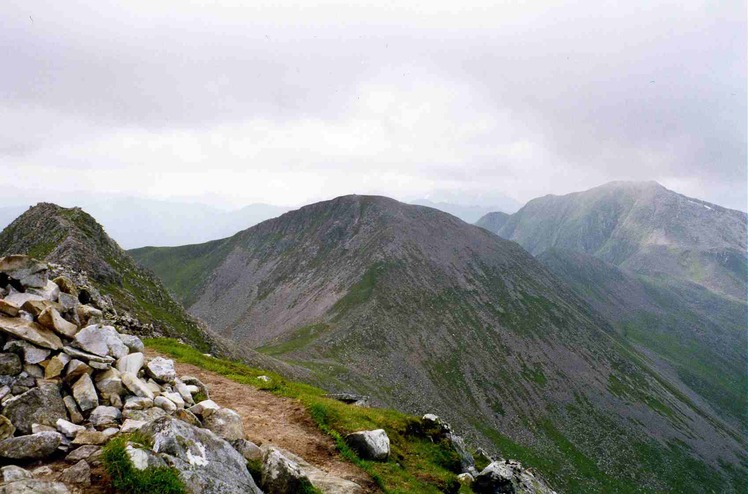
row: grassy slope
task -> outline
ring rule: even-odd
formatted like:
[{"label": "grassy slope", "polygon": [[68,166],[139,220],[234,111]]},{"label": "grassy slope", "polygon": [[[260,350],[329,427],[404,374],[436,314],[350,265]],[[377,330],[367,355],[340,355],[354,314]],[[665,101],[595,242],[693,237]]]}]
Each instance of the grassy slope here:
[{"label": "grassy slope", "polygon": [[[173,357],[179,361],[192,364],[227,377],[237,382],[267,390],[278,395],[299,400],[306,408],[312,418],[321,430],[333,438],[342,457],[358,466],[371,475],[386,494],[458,492],[456,476],[459,470],[459,461],[445,444],[435,443],[429,438],[413,432],[420,422],[418,418],[387,409],[354,407],[325,397],[326,391],[304,384],[288,381],[276,374],[253,368],[237,363],[205,356],[195,349],[168,339],[145,340],[148,347]],[[368,430],[382,428],[387,432],[391,442],[391,456],[388,462],[374,462],[361,460],[346,446],[342,438],[345,434],[360,430]],[[260,375],[271,376],[271,381],[265,384],[255,378]]]}]

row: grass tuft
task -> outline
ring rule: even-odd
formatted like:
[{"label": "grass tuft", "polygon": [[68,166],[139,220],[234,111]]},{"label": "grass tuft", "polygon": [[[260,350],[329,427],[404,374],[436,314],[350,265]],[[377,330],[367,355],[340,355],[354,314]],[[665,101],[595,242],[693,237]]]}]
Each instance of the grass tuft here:
[{"label": "grass tuft", "polygon": [[108,442],[103,449],[103,464],[111,480],[112,485],[116,491],[126,494],[182,494],[186,492],[185,487],[176,470],[167,467],[155,468],[148,468],[142,471],[135,468],[129,458],[125,449],[128,442],[134,442],[149,447],[149,439],[138,433],[117,437]]}]

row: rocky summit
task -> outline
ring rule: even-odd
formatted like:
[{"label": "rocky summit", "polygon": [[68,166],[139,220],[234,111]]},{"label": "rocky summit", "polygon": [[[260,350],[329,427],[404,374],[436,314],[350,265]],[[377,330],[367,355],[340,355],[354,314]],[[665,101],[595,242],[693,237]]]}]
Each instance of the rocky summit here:
[{"label": "rocky summit", "polygon": [[[723,492],[742,492],[746,480],[739,472],[745,460],[744,442],[738,424],[722,417],[641,352],[627,341],[607,318],[517,244],[434,209],[403,204],[381,196],[346,196],[304,207],[221,240],[191,246],[138,249],[130,252],[140,263],[156,272],[194,315],[237,344],[309,369],[332,392],[351,392],[412,414],[435,411],[494,454],[513,457],[536,465],[559,490],[571,492],[668,491],[697,492],[705,482]],[[498,474],[512,468],[505,465],[494,468]]]}]

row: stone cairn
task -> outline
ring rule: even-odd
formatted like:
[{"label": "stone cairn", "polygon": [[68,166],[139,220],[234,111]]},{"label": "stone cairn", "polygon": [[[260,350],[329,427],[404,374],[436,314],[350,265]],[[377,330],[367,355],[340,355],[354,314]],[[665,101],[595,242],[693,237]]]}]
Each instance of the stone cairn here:
[{"label": "stone cairn", "polygon": [[[91,484],[90,468],[100,463],[102,446],[116,435],[141,430],[154,441],[153,451],[130,443],[126,450],[135,468],[144,469],[150,466],[169,466],[177,469],[191,492],[260,492],[246,468],[247,457],[258,459],[263,454],[257,446],[245,440],[241,418],[235,411],[220,407],[209,399],[209,389],[195,377],[178,377],[172,360],[159,357],[145,358],[143,342],[136,336],[120,333],[105,317],[109,303],[90,287],[83,288],[72,281],[73,276],[59,276],[50,280],[50,265],[27,256],[12,255],[0,258],[0,431],[0,463],[4,464],[0,478],[0,492],[64,492]],[[52,472],[47,466],[30,472],[18,466],[64,458],[73,464],[52,480],[36,478]],[[176,438],[187,438],[189,446]]]}]

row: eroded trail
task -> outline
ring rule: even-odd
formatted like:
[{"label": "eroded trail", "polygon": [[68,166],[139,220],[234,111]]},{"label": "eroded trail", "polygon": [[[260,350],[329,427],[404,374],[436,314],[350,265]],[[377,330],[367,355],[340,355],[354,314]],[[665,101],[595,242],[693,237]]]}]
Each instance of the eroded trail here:
[{"label": "eroded trail", "polygon": [[[364,472],[352,464],[341,459],[331,438],[320,431],[310,418],[302,405],[295,400],[278,396],[266,391],[262,391],[250,386],[237,383],[221,375],[175,360],[175,366],[179,376],[188,375],[195,376],[208,386],[211,399],[221,406],[229,407],[241,415],[247,438],[258,445],[271,444],[287,450],[303,458],[311,464],[333,475],[356,483],[369,492],[379,492],[373,480]],[[172,358],[147,349],[145,354],[149,357],[162,356],[166,358]]]}]

